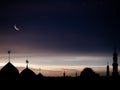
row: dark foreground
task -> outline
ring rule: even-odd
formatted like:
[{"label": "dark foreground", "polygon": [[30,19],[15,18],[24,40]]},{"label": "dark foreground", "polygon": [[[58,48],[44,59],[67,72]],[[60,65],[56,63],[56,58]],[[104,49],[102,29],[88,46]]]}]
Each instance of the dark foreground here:
[{"label": "dark foreground", "polygon": [[110,78],[105,77],[93,78],[89,79],[77,77],[44,77],[39,79],[33,80],[0,80],[0,87],[6,89],[4,88],[9,88],[10,90],[14,89],[19,90],[17,89],[21,90],[22,88],[22,90],[26,89],[29,90],[27,89],[38,90],[36,89],[40,90],[39,89],[43,90],[41,89],[46,90],[46,89],[49,90],[47,89],[53,90],[53,89],[57,90],[66,89],[68,90],[69,89],[77,90],[76,89],[80,90],[81,88],[81,90],[88,89],[93,89],[97,90],[98,88],[98,90],[103,89],[119,89],[120,83],[120,78],[114,78],[108,77]]}]

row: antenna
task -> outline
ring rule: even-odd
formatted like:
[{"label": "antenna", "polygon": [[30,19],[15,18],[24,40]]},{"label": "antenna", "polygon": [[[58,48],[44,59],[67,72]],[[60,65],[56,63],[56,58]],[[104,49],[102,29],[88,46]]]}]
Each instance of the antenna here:
[{"label": "antenna", "polygon": [[10,55],[11,51],[9,49],[8,51],[9,56],[8,59],[10,63]]}]

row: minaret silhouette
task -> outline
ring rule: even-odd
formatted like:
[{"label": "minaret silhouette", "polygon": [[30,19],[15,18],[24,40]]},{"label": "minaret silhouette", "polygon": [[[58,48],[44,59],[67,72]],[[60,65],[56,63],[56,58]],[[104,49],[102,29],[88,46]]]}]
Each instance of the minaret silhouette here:
[{"label": "minaret silhouette", "polygon": [[64,70],[63,77],[67,76],[66,75],[65,71]]},{"label": "minaret silhouette", "polygon": [[107,68],[106,72],[106,76],[109,77],[109,62],[107,62],[107,66],[106,70]]},{"label": "minaret silhouette", "polygon": [[77,71],[75,74],[76,78],[77,76]]},{"label": "minaret silhouette", "polygon": [[116,51],[116,47],[114,50],[113,57],[113,65],[112,63],[113,69],[112,76],[117,77],[118,75],[118,55]]}]

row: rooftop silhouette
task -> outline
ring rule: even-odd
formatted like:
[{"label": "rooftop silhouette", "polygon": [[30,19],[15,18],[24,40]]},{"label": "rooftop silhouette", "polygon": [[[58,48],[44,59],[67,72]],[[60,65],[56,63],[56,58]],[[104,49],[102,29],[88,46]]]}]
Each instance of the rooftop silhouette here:
[{"label": "rooftop silhouette", "polygon": [[[65,70],[63,73],[63,76],[59,77],[48,77],[44,76],[40,71],[38,74],[33,73],[35,72],[33,71],[29,68],[29,62],[30,61],[26,60],[26,67],[19,73],[18,69],[10,62],[10,57],[9,55],[9,60],[7,64],[1,68],[0,73],[0,81],[11,82],[11,81],[15,81],[24,83],[27,82],[25,83],[30,83],[30,82],[34,84],[33,81],[36,82],[37,82],[48,85],[52,82],[54,82],[54,84],[58,84],[59,86],[59,82],[61,82],[69,84],[79,84],[76,82],[82,82],[82,84],[87,84],[91,82],[90,81],[94,82],[98,82],[103,81],[108,83],[108,82],[112,84],[114,81],[119,80],[120,80],[120,77],[118,73],[118,69],[116,68],[118,68],[117,59],[117,52],[114,52],[113,55],[113,73],[111,77],[109,74],[109,65],[107,62],[106,75],[107,76],[101,76],[93,70],[91,69],[93,68],[85,67],[81,72],[81,74],[78,74],[76,71],[75,74],[77,76],[73,77],[66,76]],[[9,52],[8,54],[10,54]],[[86,82],[87,80],[87,83]]]}]

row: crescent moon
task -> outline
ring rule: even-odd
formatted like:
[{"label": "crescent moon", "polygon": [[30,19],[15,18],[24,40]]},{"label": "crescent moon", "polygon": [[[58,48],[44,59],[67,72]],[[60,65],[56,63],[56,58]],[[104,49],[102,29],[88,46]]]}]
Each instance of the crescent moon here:
[{"label": "crescent moon", "polygon": [[14,24],[14,29],[18,31],[20,31],[20,29],[15,25]]}]

